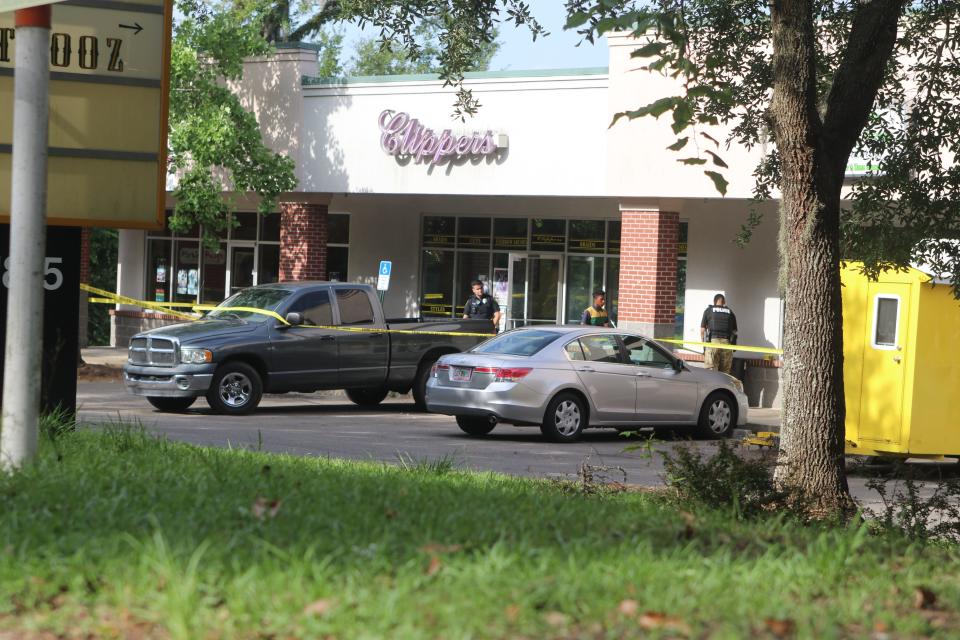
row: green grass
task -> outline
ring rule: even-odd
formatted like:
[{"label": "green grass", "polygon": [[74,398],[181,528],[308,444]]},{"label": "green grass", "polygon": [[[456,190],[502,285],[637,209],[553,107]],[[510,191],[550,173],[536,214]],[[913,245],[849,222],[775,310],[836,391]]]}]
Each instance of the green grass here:
[{"label": "green grass", "polygon": [[[450,461],[407,460],[396,466],[193,447],[150,438],[141,429],[114,425],[101,430],[61,434],[53,445],[47,440],[39,463],[14,476],[0,478],[0,638],[45,637],[46,631],[72,637],[273,638],[502,638],[761,637],[784,630],[768,620],[791,620],[799,637],[867,637],[878,627],[899,636],[936,635],[955,638],[960,590],[956,546],[915,546],[891,536],[873,537],[865,527],[805,527],[776,516],[745,523],[724,512],[682,513],[661,497],[644,494],[586,495],[554,483],[459,471]],[[915,590],[922,585],[937,595],[935,611],[914,608]]]}]

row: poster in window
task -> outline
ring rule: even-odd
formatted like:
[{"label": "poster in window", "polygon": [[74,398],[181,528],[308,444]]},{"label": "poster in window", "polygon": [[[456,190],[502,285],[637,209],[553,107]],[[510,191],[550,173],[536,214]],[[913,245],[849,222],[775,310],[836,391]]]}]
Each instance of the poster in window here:
[{"label": "poster in window", "polygon": [[188,278],[186,269],[179,269],[177,272],[177,284],[176,293],[179,295],[186,295],[187,293]]},{"label": "poster in window", "polygon": [[199,281],[199,269],[189,269],[187,279],[187,289],[186,291],[187,295],[198,295],[199,291],[198,281]]}]

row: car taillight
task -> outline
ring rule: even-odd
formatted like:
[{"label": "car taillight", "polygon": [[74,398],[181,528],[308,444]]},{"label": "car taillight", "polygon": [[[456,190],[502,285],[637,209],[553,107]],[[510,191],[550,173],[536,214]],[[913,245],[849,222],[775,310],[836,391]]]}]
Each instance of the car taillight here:
[{"label": "car taillight", "polygon": [[437,363],[434,363],[432,367],[431,374],[432,378],[438,378],[438,371],[443,370],[449,370],[449,365]]},{"label": "car taillight", "polygon": [[494,382],[515,382],[523,378],[531,372],[533,368],[523,367],[506,368],[488,367],[477,367],[475,370],[476,373],[488,373],[494,375]]}]

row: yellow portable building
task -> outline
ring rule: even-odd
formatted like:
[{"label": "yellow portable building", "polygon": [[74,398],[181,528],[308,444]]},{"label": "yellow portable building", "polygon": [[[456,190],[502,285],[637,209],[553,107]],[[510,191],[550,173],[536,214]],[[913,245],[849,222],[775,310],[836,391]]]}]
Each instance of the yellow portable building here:
[{"label": "yellow portable building", "polygon": [[942,282],[934,284],[931,276],[920,269],[913,268],[901,272],[889,271],[880,275],[878,281],[872,281],[858,271],[858,264],[846,263],[841,267],[844,341],[844,377],[846,404],[846,452],[852,454],[932,457],[960,455],[960,301],[954,298],[951,284]]}]

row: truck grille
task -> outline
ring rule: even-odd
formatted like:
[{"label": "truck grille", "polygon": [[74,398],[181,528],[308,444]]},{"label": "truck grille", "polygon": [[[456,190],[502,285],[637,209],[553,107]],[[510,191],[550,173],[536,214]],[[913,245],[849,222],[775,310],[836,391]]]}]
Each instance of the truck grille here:
[{"label": "truck grille", "polygon": [[176,346],[173,340],[162,338],[133,338],[130,343],[128,354],[128,361],[132,364],[162,366],[173,366],[176,362]]}]

